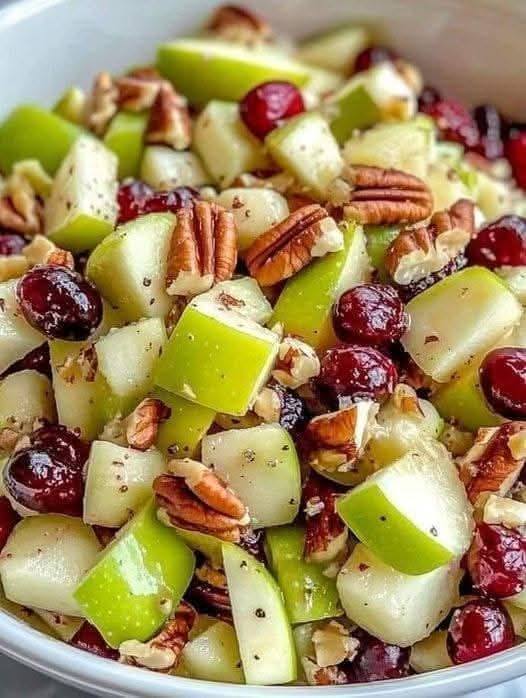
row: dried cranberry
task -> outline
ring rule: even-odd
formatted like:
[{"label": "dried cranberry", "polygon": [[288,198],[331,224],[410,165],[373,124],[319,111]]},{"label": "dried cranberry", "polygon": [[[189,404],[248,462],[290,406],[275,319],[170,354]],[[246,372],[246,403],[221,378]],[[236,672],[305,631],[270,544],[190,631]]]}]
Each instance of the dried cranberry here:
[{"label": "dried cranberry", "polygon": [[474,538],[467,556],[467,567],[475,588],[485,595],[500,598],[504,598],[521,592],[526,585],[526,539],[519,530],[507,528],[501,525],[487,524],[482,522],[477,524]]},{"label": "dried cranberry", "polygon": [[239,546],[261,561],[265,561],[264,546],[264,529],[253,529],[248,527],[241,530]]},{"label": "dried cranberry", "polygon": [[50,378],[52,374],[50,361],[49,346],[47,342],[43,343],[43,344],[31,351],[21,359],[9,366],[0,377],[1,378],[14,373],[25,370],[34,370]]},{"label": "dried cranberry", "polygon": [[470,263],[484,266],[491,269],[502,266],[519,266],[526,265],[526,218],[516,215],[506,215],[480,228],[476,237],[471,240],[466,249],[466,253]]},{"label": "dried cranberry", "polygon": [[321,360],[321,371],[316,380],[316,386],[321,397],[336,407],[342,406],[354,401],[366,399],[382,402],[392,393],[397,382],[397,370],[392,360],[375,348],[356,345],[342,345],[326,351]]},{"label": "dried cranberry", "polygon": [[272,388],[279,397],[280,401],[280,411],[279,424],[285,429],[289,431],[294,431],[300,428],[307,420],[309,415],[304,401],[294,392],[277,383],[273,383]]},{"label": "dried cranberry", "polygon": [[200,196],[194,188],[182,186],[166,191],[155,191],[147,184],[138,180],[133,180],[125,183],[120,186],[117,197],[119,211],[118,222],[124,223],[145,214],[157,212],[176,212]]},{"label": "dried cranberry", "polygon": [[422,90],[419,96],[418,101],[419,111],[425,111],[425,109],[430,107],[436,103],[442,100],[442,96],[438,90],[432,86],[428,85],[425,85]]},{"label": "dried cranberry", "polygon": [[240,116],[247,127],[257,138],[264,139],[267,134],[278,126],[286,119],[301,113],[305,110],[303,98],[298,88],[291,83],[283,81],[261,83],[255,87],[244,96],[239,105]]},{"label": "dried cranberry", "polygon": [[85,621],[71,640],[70,644],[80,649],[104,658],[115,660],[119,660],[119,652],[109,646],[96,628],[86,621]]},{"label": "dried cranberry", "polygon": [[408,328],[409,319],[398,293],[392,286],[377,284],[365,284],[354,287],[343,294],[334,308],[333,319],[334,330],[339,338],[343,341],[367,344],[379,346],[389,344],[399,339]]},{"label": "dried cranberry", "polygon": [[479,134],[476,122],[468,109],[461,104],[453,100],[441,100],[421,107],[421,111],[429,115],[434,119],[443,139],[460,143],[464,146],[469,149],[475,148],[479,143]]},{"label": "dried cranberry", "polygon": [[476,107],[473,111],[473,116],[479,132],[479,143],[475,146],[475,150],[489,160],[494,160],[503,156],[504,148],[504,138],[506,127],[504,120],[497,108],[490,104],[486,104]]},{"label": "dried cranberry", "polygon": [[446,265],[441,269],[419,280],[406,285],[398,285],[397,289],[403,301],[407,303],[413,298],[444,279],[460,270],[466,266],[467,262],[465,255],[461,253],[454,258]]},{"label": "dried cranberry", "polygon": [[24,237],[20,234],[8,232],[0,232],[0,256],[8,256],[20,254],[27,243]]},{"label": "dried cranberry", "polygon": [[231,621],[232,617],[230,598],[228,590],[226,586],[216,586],[210,583],[203,581],[194,575],[185,596],[196,608],[200,612],[210,614],[223,620]]},{"label": "dried cranberry", "polygon": [[385,62],[394,61],[398,57],[396,53],[390,49],[384,46],[371,46],[362,50],[356,57],[354,64],[354,72],[356,73],[365,71],[376,65]]},{"label": "dried cranberry", "polygon": [[27,322],[36,329],[51,338],[76,341],[86,340],[100,323],[103,311],[101,296],[96,288],[79,274],[65,267],[55,266],[39,266],[28,271],[20,280],[17,286],[17,296],[20,308]]},{"label": "dried cranberry", "polygon": [[494,411],[506,418],[513,419],[526,419],[526,349],[511,347],[503,347],[495,349],[485,356],[479,370],[480,384],[485,398]]},{"label": "dried cranberry", "polygon": [[86,267],[90,254],[89,252],[81,252],[74,255],[75,267],[77,272],[84,276]]},{"label": "dried cranberry", "polygon": [[453,612],[448,631],[447,640],[448,653],[453,663],[459,664],[479,659],[509,648],[513,646],[515,637],[512,623],[507,611],[497,600],[479,598],[470,601]]},{"label": "dried cranberry", "polygon": [[0,499],[0,550],[2,550],[6,543],[13,529],[20,519],[20,517],[13,508],[7,497],[3,496]]},{"label": "dried cranberry", "polygon": [[374,637],[362,629],[358,629],[353,632],[353,636],[360,641],[356,656],[351,663],[347,672],[350,683],[369,682],[407,677],[411,672],[409,663],[410,649],[388,644]]},{"label": "dried cranberry", "polygon": [[14,453],[10,458],[3,472],[4,484],[9,495],[21,505],[35,512],[64,514],[79,517],[82,513],[82,503],[84,487],[83,476],[83,468],[89,454],[89,445],[80,439],[72,432],[60,425],[49,425],[34,432],[30,437],[30,445]]},{"label": "dried cranberry", "polygon": [[518,127],[511,127],[505,149],[505,154],[510,163],[514,177],[517,183],[521,188],[526,189],[526,125],[522,125]]}]

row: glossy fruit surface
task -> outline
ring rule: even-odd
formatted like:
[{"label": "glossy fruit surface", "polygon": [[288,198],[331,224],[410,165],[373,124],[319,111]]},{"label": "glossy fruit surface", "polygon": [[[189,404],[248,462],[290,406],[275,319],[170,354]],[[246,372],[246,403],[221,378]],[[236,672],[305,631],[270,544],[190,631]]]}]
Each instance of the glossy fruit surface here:
[{"label": "glossy fruit surface", "polygon": [[139,180],[126,181],[120,186],[117,197],[119,211],[118,218],[118,223],[124,223],[145,214],[159,212],[176,212],[199,196],[197,190],[190,187],[181,186],[167,191],[155,191],[147,184]]},{"label": "glossy fruit surface", "polygon": [[427,105],[422,105],[421,110],[425,113],[432,117],[435,121],[443,139],[459,143],[469,149],[473,148],[479,144],[479,132],[475,121],[468,109],[458,102],[451,100],[440,100]]},{"label": "glossy fruit surface", "polygon": [[517,215],[506,215],[489,223],[481,228],[476,236],[471,240],[466,249],[466,253],[471,264],[477,264],[491,269],[502,266],[519,266],[526,265],[526,219]]},{"label": "glossy fruit surface", "polygon": [[395,60],[397,56],[394,51],[384,46],[377,45],[379,46],[370,46],[361,51],[356,57],[354,65],[354,73],[365,71],[380,63]]},{"label": "glossy fruit surface", "polygon": [[343,341],[380,346],[389,344],[399,339],[407,329],[409,320],[398,292],[392,286],[377,284],[362,284],[354,287],[343,294],[334,308],[333,317],[334,330],[339,338]]},{"label": "glossy fruit surface", "polygon": [[0,377],[1,378],[14,373],[25,370],[34,370],[50,378],[52,374],[51,369],[49,348],[49,344],[46,342],[41,345],[28,353],[28,354],[18,361],[9,366]]},{"label": "glossy fruit surface", "polygon": [[368,682],[407,677],[411,672],[409,662],[410,648],[403,648],[385,643],[379,639],[374,637],[362,629],[358,629],[351,634],[360,641],[357,655],[350,665],[348,672],[350,683]]},{"label": "glossy fruit surface", "polygon": [[7,497],[3,496],[0,499],[0,551],[2,550],[15,526],[20,519],[20,517],[13,508]]},{"label": "glossy fruit surface", "polygon": [[509,137],[505,147],[505,154],[509,161],[513,171],[513,175],[517,183],[521,188],[526,189],[526,127],[522,125],[519,127],[511,127]]},{"label": "glossy fruit surface", "polygon": [[480,522],[477,526],[472,544],[467,556],[467,567],[475,589],[487,596],[499,598],[504,598],[521,592],[526,585],[526,537],[517,529],[511,529],[501,525],[497,525]]},{"label": "glossy fruit surface", "polygon": [[514,347],[505,347],[494,349],[484,359],[479,370],[480,384],[484,395],[491,408],[499,414],[510,419],[526,419],[526,349]]},{"label": "glossy fruit surface", "polygon": [[57,266],[38,266],[27,272],[20,280],[17,286],[17,297],[20,308],[26,320],[30,325],[50,338],[77,341],[85,341],[101,322],[103,310],[101,297],[97,289],[79,274],[65,267]]},{"label": "glossy fruit surface", "polygon": [[255,87],[247,93],[241,101],[239,107],[241,118],[247,127],[257,138],[264,139],[269,132],[280,126],[283,120],[304,112],[305,108],[301,92],[294,84],[283,81],[276,81],[261,84]]},{"label": "glossy fruit surface", "polygon": [[0,230],[0,256],[8,256],[20,254],[27,243],[25,239],[22,235],[12,232],[4,232]]},{"label": "glossy fruit surface", "polygon": [[485,657],[513,646],[515,638],[512,622],[507,611],[498,601],[480,598],[470,601],[462,607],[455,610],[452,616],[447,635],[447,647],[449,655],[454,664],[460,664]]},{"label": "glossy fruit surface", "polygon": [[272,387],[279,397],[280,403],[280,410],[279,425],[290,431],[297,430],[308,418],[307,409],[305,403],[302,399],[296,392],[292,391],[277,383],[273,383]]},{"label": "glossy fruit surface", "polygon": [[52,513],[78,516],[82,515],[82,502],[84,489],[83,469],[89,453],[89,445],[80,439],[72,432],[60,425],[50,426],[40,428],[30,436],[31,445],[14,453],[8,461],[3,474],[4,484],[9,495],[22,506],[39,513]]},{"label": "glossy fruit surface", "polygon": [[479,133],[479,142],[474,149],[490,161],[502,157],[504,150],[504,144],[503,140],[506,128],[505,122],[497,108],[493,105],[489,104],[484,104],[476,107],[473,111],[473,117],[477,125]]},{"label": "glossy fruit surface", "polygon": [[115,660],[119,660],[119,652],[111,648],[105,641],[97,629],[86,620],[69,643],[78,648],[104,658]]}]

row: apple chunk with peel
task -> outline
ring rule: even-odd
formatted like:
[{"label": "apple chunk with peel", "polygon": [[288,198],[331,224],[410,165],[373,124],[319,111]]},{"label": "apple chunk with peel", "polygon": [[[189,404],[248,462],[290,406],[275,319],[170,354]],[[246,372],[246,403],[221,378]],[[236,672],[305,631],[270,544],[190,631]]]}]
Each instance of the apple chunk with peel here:
[{"label": "apple chunk with peel", "polygon": [[370,476],[367,480],[340,499],[337,504],[338,513],[360,541],[369,547],[379,558],[399,571],[411,575],[420,575],[435,569],[462,555],[469,547],[473,525],[472,510],[454,464],[448,451],[439,443],[430,441]]},{"label": "apple chunk with peel", "polygon": [[118,162],[118,180],[138,176],[144,148],[143,140],[148,118],[146,113],[119,112],[112,120],[104,137],[104,145],[116,155]]},{"label": "apple chunk with peel", "polygon": [[235,429],[205,436],[202,442],[202,461],[231,486],[247,507],[254,527],[265,527],[281,525],[292,522],[298,513],[301,496],[300,466],[294,443],[287,431],[276,424],[266,424],[241,430]]},{"label": "apple chunk with peel", "polygon": [[145,148],[140,169],[140,178],[155,189],[168,190],[180,186],[201,187],[211,183],[211,177],[205,170],[200,158],[196,154],[189,151],[176,151],[166,146],[151,145]]},{"label": "apple chunk with peel", "polygon": [[91,445],[90,454],[88,459],[83,511],[83,519],[87,524],[116,528],[120,528],[135,513],[142,507],[151,494],[153,481],[165,471],[166,463],[161,453],[153,448],[144,452],[103,441],[94,441]]},{"label": "apple chunk with peel", "polygon": [[352,25],[345,25],[307,38],[300,43],[296,55],[302,61],[325,69],[347,74],[352,67],[356,56],[372,42],[367,31],[364,27]]},{"label": "apple chunk with peel", "polygon": [[23,519],[14,529],[0,555],[0,576],[6,596],[11,601],[30,607],[37,607],[45,610],[68,615],[81,616],[82,612],[73,595],[77,585],[86,572],[94,565],[101,546],[91,528],[78,519],[59,515],[46,514]]},{"label": "apple chunk with peel", "polygon": [[117,215],[116,195],[117,191],[117,160],[114,154],[93,137],[83,136],[76,141],[62,163],[55,177],[50,194],[45,206],[45,232],[58,246],[78,252],[92,249],[113,230]]},{"label": "apple chunk with peel", "polygon": [[193,678],[211,681],[220,681],[239,684],[244,683],[244,679],[238,643],[234,627],[229,623],[207,617],[200,616],[198,622],[205,626],[197,629],[195,634],[184,647],[182,654],[182,662],[189,674]]},{"label": "apple chunk with peel", "polygon": [[0,283],[0,374],[4,372],[8,367],[45,342],[47,338],[27,323],[18,307],[16,295],[17,279]]},{"label": "apple chunk with peel", "polygon": [[166,271],[168,255],[172,232],[175,224],[175,218],[172,214],[154,213],[139,218],[119,227],[99,244],[90,256],[86,269],[86,275],[92,281],[107,300],[122,313],[126,320],[133,321],[146,317],[165,317],[170,310],[172,303],[165,289]]},{"label": "apple chunk with peel", "polygon": [[264,565],[242,549],[231,544],[223,544],[223,558],[232,609],[234,624],[239,643],[241,658],[246,681],[250,684],[267,685],[290,683],[296,679],[297,671],[295,648],[291,629],[279,587]]},{"label": "apple chunk with peel", "polygon": [[103,552],[98,561],[80,582],[74,595],[83,615],[96,627],[110,646],[117,647],[124,641],[132,639],[143,641],[148,640],[157,631],[176,608],[190,581],[194,570],[194,555],[179,538],[174,530],[164,526],[157,520],[155,503],[150,502],[120,531],[119,535]]},{"label": "apple chunk with peel", "polygon": [[53,423],[56,416],[52,385],[48,378],[35,370],[25,370],[6,376],[0,383],[0,431],[4,428],[10,428],[23,433],[28,433],[32,431],[36,420]]},{"label": "apple chunk with peel", "polygon": [[160,45],[157,56],[157,66],[162,76],[170,80],[178,91],[188,98],[192,104],[201,105],[214,99],[238,101],[252,88],[264,82],[278,80],[285,80],[293,83],[300,87],[306,85],[309,79],[309,70],[301,64],[276,51],[260,49],[256,51],[247,47],[216,40],[193,38],[185,38]]},{"label": "apple chunk with peel", "polygon": [[202,439],[211,426],[217,412],[157,387],[152,396],[159,399],[170,409],[170,416],[159,425],[156,446],[165,456],[176,457],[191,457],[195,454]]},{"label": "apple chunk with peel", "polygon": [[206,297],[227,308],[231,307],[238,313],[250,320],[262,325],[266,323],[272,315],[272,307],[262,291],[256,280],[249,277],[243,277],[235,279],[221,282],[215,285],[200,298]]},{"label": "apple chunk with peel", "polygon": [[369,261],[362,227],[350,222],[343,229],[344,241],[344,250],[333,253],[313,262],[287,282],[275,306],[271,323],[282,323],[286,333],[299,337],[320,351],[337,343],[332,324],[332,309],[334,304],[345,290],[368,280],[370,275]]},{"label": "apple chunk with peel", "polygon": [[280,526],[267,531],[265,548],[270,567],[282,591],[290,620],[292,624],[310,622],[341,615],[341,609],[334,579],[324,575],[324,566],[311,562],[307,562],[304,557],[305,532],[300,526]]},{"label": "apple chunk with peel", "polygon": [[402,338],[402,345],[423,372],[439,382],[447,382],[457,373],[468,366],[478,355],[494,346],[497,341],[519,323],[523,310],[515,297],[495,274],[483,267],[469,267],[446,278],[414,298],[406,307],[411,321],[410,328]]},{"label": "apple chunk with peel", "polygon": [[219,412],[240,416],[246,413],[269,376],[279,348],[279,339],[278,335],[204,295],[194,300],[188,305],[171,335],[155,369],[155,381],[158,386],[192,401]]},{"label": "apple chunk with peel", "polygon": [[386,643],[402,646],[409,646],[429,635],[447,615],[458,598],[458,588],[462,573],[457,562],[442,566],[425,574],[414,576],[402,573],[381,561],[376,555],[362,544],[358,544],[339,574],[337,580],[337,587],[342,604],[349,619]]}]

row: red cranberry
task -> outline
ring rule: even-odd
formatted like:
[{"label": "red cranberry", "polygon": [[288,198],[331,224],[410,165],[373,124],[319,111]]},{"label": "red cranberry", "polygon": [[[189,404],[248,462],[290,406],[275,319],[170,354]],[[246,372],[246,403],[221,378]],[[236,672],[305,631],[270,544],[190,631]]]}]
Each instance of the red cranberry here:
[{"label": "red cranberry", "polygon": [[31,351],[25,356],[10,366],[1,374],[0,378],[3,378],[8,375],[25,370],[34,370],[50,378],[52,374],[50,361],[49,346],[47,342],[43,343],[43,344]]},{"label": "red cranberry", "polygon": [[227,587],[216,586],[201,580],[194,576],[187,591],[185,596],[199,612],[212,615],[220,619],[228,622],[232,622],[232,614],[229,593]]},{"label": "red cranberry", "polygon": [[65,267],[55,266],[39,266],[28,271],[20,280],[17,287],[17,296],[21,311],[28,323],[41,332],[51,338],[76,341],[86,340],[101,322],[103,310],[101,297],[96,288],[79,274]]},{"label": "red cranberry", "polygon": [[526,538],[517,529],[509,529],[501,525],[492,525],[481,522],[477,524],[475,535],[467,557],[467,567],[475,588],[485,595],[498,598],[504,598],[521,592],[526,585]]},{"label": "red cranberry", "polygon": [[277,383],[273,383],[272,388],[277,394],[280,400],[280,413],[279,422],[281,426],[289,431],[293,431],[298,429],[305,423],[308,418],[307,409],[303,400],[294,392]]},{"label": "red cranberry", "polygon": [[19,515],[15,511],[11,505],[7,497],[2,496],[0,499],[0,550],[2,550],[6,543],[13,529],[20,519]]},{"label": "red cranberry", "polygon": [[0,232],[0,256],[8,256],[20,254],[27,243],[24,237],[20,234],[8,232]]},{"label": "red cranberry", "polygon": [[492,350],[484,359],[479,370],[480,385],[487,401],[494,411],[506,418],[513,419],[526,419],[526,348],[503,347]]},{"label": "red cranberry", "polygon": [[255,87],[247,93],[241,101],[239,107],[241,118],[247,127],[257,138],[264,139],[266,135],[281,124],[283,120],[304,112],[305,108],[301,93],[295,85],[284,81],[276,81],[263,83]]},{"label": "red cranberry", "polygon": [[479,134],[477,126],[474,119],[468,109],[458,102],[451,100],[442,100],[427,105],[423,104],[421,108],[422,111],[432,117],[435,121],[443,139],[460,143],[470,150],[479,144]]},{"label": "red cranberry", "polygon": [[515,637],[512,622],[506,610],[498,601],[480,598],[469,602],[453,612],[448,631],[447,640],[448,652],[453,663],[460,664],[482,658],[513,646]]},{"label": "red cranberry", "polygon": [[176,212],[200,196],[194,188],[181,186],[168,191],[155,191],[148,185],[142,181],[134,180],[122,184],[119,189],[117,199],[119,210],[118,223],[124,223],[145,214],[157,212]]},{"label": "red cranberry", "polygon": [[411,672],[409,663],[410,649],[388,644],[374,637],[362,629],[358,629],[352,634],[360,643],[356,656],[350,665],[347,671],[350,683],[369,682],[407,677]]},{"label": "red cranberry", "polygon": [[398,285],[397,289],[403,301],[407,303],[413,298],[426,290],[445,278],[455,273],[466,266],[467,262],[465,255],[461,253],[454,258],[440,270],[429,275],[419,280],[406,285]]},{"label": "red cranberry", "polygon": [[505,131],[505,123],[499,111],[492,104],[486,104],[476,107],[473,111],[473,116],[479,132],[479,142],[475,150],[489,160],[494,160],[503,156],[504,149],[503,139]]},{"label": "red cranberry", "polygon": [[82,513],[82,502],[84,486],[83,477],[83,468],[89,454],[89,445],[80,439],[72,432],[60,425],[42,427],[30,436],[31,445],[14,453],[10,458],[4,470],[3,479],[8,494],[21,505],[35,512],[64,514],[79,517]]},{"label": "red cranberry", "polygon": [[365,284],[354,287],[343,294],[334,308],[333,323],[336,334],[343,341],[367,344],[379,346],[392,343],[399,339],[408,328],[409,319],[398,293],[392,286],[377,284]]},{"label": "red cranberry", "polygon": [[354,64],[354,72],[356,73],[368,70],[369,69],[374,66],[384,62],[394,61],[398,57],[396,53],[387,47],[381,46],[371,46],[361,51],[356,57]]},{"label": "red cranberry", "polygon": [[526,265],[526,219],[517,215],[506,215],[480,228],[476,237],[471,240],[467,247],[466,252],[470,263],[484,266],[491,269],[502,266],[519,266]]},{"label": "red cranberry", "polygon": [[422,90],[420,94],[418,99],[419,111],[423,111],[438,102],[442,100],[442,96],[438,90],[432,86],[428,85],[425,85]]},{"label": "red cranberry", "polygon": [[390,359],[375,348],[357,345],[342,345],[326,351],[321,360],[321,372],[316,380],[316,384],[321,397],[327,400],[330,404],[338,407],[359,400],[368,399],[380,402],[384,401],[392,393],[397,382],[397,371],[394,364]]},{"label": "red cranberry", "polygon": [[505,154],[509,161],[512,169],[513,175],[517,183],[521,188],[526,189],[526,126],[523,125],[518,128],[511,127],[509,137],[505,147]]},{"label": "red cranberry", "polygon": [[96,628],[86,621],[85,621],[69,643],[78,648],[104,658],[115,660],[119,660],[119,652],[109,646]]}]

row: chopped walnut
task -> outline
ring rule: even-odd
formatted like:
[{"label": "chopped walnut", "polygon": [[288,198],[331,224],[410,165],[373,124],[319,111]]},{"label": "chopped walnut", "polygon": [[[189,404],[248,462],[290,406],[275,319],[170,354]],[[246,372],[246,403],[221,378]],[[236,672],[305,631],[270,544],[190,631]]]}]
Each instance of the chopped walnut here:
[{"label": "chopped walnut", "polygon": [[253,408],[254,413],[265,422],[270,423],[279,423],[280,415],[281,415],[282,403],[279,393],[271,386],[265,386],[258,394],[254,403]]},{"label": "chopped walnut", "polygon": [[283,339],[280,345],[276,364],[272,374],[275,380],[284,386],[290,388],[295,389],[307,383],[313,378],[320,374],[320,361],[314,349],[306,343],[293,337],[288,336]]},{"label": "chopped walnut", "polygon": [[336,510],[336,502],[342,491],[333,483],[311,471],[303,487],[303,498],[305,517],[305,542],[304,555],[307,560],[318,563],[330,563],[344,555],[347,549],[348,530]]},{"label": "chopped walnut", "polygon": [[70,251],[61,249],[47,237],[38,233],[27,246],[23,247],[22,253],[26,259],[28,266],[44,265],[51,265],[64,266],[71,269],[75,267],[74,257]]},{"label": "chopped walnut", "polygon": [[156,441],[160,424],[170,417],[171,411],[161,400],[154,398],[145,398],[141,402],[130,415],[126,421],[126,437],[127,441],[130,446],[139,450],[146,450],[152,447]]},{"label": "chopped walnut", "polygon": [[395,388],[392,397],[393,403],[397,409],[406,414],[412,414],[418,417],[424,417],[416,391],[409,385],[402,383],[398,383]]},{"label": "chopped walnut", "polygon": [[43,226],[43,209],[42,200],[33,187],[30,179],[21,172],[17,171],[10,175],[3,186],[0,201],[0,227],[26,235],[33,236],[40,232]]},{"label": "chopped walnut", "polygon": [[148,123],[146,128],[145,137],[146,142],[150,144],[159,144],[168,146],[178,150],[185,150],[191,145],[192,124],[186,100],[174,90],[170,83],[163,81],[152,106]]},{"label": "chopped walnut", "polygon": [[119,91],[110,73],[104,71],[98,74],[95,78],[91,93],[86,106],[86,116],[85,118],[87,127],[97,135],[103,136],[109,124],[117,112],[118,106]]},{"label": "chopped walnut", "polygon": [[356,655],[360,643],[358,639],[350,636],[349,630],[337,621],[331,620],[312,634],[312,641],[314,646],[316,662],[318,666],[323,668],[337,665],[345,661],[352,661]]},{"label": "chopped walnut", "polygon": [[90,383],[95,381],[98,368],[98,360],[96,350],[94,344],[89,344],[76,355],[68,355],[64,363],[57,367],[57,372],[64,381],[71,384],[81,380]]},{"label": "chopped walnut", "polygon": [[158,95],[161,82],[160,76],[156,75],[148,76],[132,74],[116,78],[115,82],[118,92],[118,104],[120,108],[128,111],[141,112],[151,108],[155,101]]},{"label": "chopped walnut", "polygon": [[483,512],[483,522],[490,524],[498,524],[503,525],[509,528],[517,528],[522,526],[526,526],[526,503],[506,497],[502,497],[491,494],[488,497],[484,505]]},{"label": "chopped walnut", "polygon": [[218,38],[229,42],[238,43],[253,47],[269,42],[272,38],[272,31],[270,26],[264,19],[246,8],[235,5],[220,5],[214,12],[206,28],[207,32]]},{"label": "chopped walnut", "polygon": [[345,685],[350,682],[344,670],[337,666],[321,667],[312,659],[308,657],[302,657],[301,661],[308,684],[314,686]]}]

